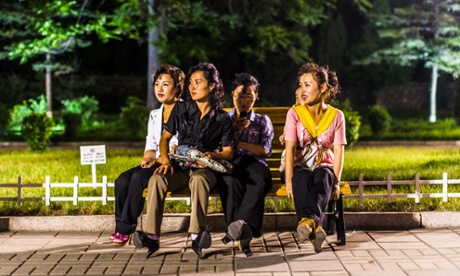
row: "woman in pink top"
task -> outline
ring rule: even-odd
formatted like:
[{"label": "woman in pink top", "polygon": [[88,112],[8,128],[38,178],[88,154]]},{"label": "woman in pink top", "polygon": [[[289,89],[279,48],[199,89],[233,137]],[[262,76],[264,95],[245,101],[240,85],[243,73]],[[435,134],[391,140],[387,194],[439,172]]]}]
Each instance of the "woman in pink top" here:
[{"label": "woman in pink top", "polygon": [[284,132],[285,148],[285,161],[280,168],[285,177],[288,197],[294,200],[298,222],[297,232],[301,241],[310,240],[314,247],[315,253],[323,251],[321,247],[326,235],[321,226],[329,199],[338,200],[340,189],[339,185],[343,166],[344,154],[344,147],[346,143],[344,115],[341,111],[327,104],[339,91],[338,79],[335,73],[326,66],[324,67],[314,63],[306,63],[301,66],[298,73],[298,83],[301,90],[300,94],[303,104],[293,106],[287,113]]}]

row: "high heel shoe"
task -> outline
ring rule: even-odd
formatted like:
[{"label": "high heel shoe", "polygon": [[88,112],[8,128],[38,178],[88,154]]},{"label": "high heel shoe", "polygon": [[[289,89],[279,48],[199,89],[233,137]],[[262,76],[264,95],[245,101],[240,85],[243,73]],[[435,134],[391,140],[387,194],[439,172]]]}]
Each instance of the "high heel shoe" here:
[{"label": "high heel shoe", "polygon": [[245,224],[242,227],[241,232],[239,238],[238,244],[238,248],[248,257],[252,256],[253,254],[250,247],[250,243],[253,237],[252,231],[250,227],[247,223],[243,223]]},{"label": "high heel shoe", "polygon": [[196,254],[197,254],[199,259],[203,259],[205,256],[202,251],[203,248],[207,249],[208,248],[211,246],[212,240],[209,232],[205,230],[201,231],[196,239],[192,241],[192,248]]},{"label": "high heel shoe", "polygon": [[154,253],[159,250],[159,240],[153,240],[148,237],[144,232],[140,231],[136,231],[133,236],[133,242],[136,248],[140,249],[145,247],[149,248],[147,253],[146,258],[147,259]]},{"label": "high heel shoe", "polygon": [[238,247],[247,257],[252,256],[252,252],[250,248],[250,243],[253,236],[252,231],[250,227],[247,223],[242,220],[238,220],[231,223],[228,227],[227,233],[222,240],[223,243],[226,244],[231,241],[238,241]]}]

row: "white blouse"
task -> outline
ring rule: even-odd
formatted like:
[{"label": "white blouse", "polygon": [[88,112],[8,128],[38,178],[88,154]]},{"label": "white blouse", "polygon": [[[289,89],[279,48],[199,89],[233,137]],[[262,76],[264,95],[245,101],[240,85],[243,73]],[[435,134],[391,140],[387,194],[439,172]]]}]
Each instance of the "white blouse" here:
[{"label": "white blouse", "polygon": [[[150,113],[148,124],[148,132],[146,138],[146,142],[145,151],[152,150],[156,151],[156,158],[160,157],[159,146],[161,137],[163,130],[163,119],[162,117],[163,105],[161,105],[160,108],[152,110]],[[178,144],[177,134],[171,138],[169,145],[169,149]]]}]

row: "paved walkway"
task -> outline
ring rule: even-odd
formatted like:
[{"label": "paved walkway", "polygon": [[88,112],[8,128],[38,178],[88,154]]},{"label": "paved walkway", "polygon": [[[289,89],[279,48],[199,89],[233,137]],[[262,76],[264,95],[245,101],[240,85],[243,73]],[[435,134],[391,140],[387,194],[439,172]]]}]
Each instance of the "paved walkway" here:
[{"label": "paved walkway", "polygon": [[[296,239],[296,233],[287,231],[267,232],[262,238],[253,240],[252,247],[254,255],[248,258],[231,244],[223,245],[220,240],[224,233],[212,233],[213,243],[212,248],[204,250],[207,258],[199,260],[191,248],[191,243],[186,233],[167,233],[162,236],[161,250],[149,259],[145,259],[146,249],[137,250],[132,244],[116,248],[108,239],[109,232],[0,232],[0,275],[192,275],[247,275],[264,276],[311,275],[449,275],[460,275],[460,228],[448,229],[418,229],[406,231],[358,231],[348,234],[347,245],[338,246],[323,244],[323,252],[319,254],[314,253],[310,243],[299,244]],[[335,236],[328,236],[327,242],[332,242]]]}]

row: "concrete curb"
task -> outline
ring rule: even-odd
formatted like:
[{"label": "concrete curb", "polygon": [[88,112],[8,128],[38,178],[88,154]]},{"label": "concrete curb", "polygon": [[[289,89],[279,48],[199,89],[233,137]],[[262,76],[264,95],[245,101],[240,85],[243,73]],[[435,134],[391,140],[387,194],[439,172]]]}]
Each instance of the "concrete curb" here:
[{"label": "concrete curb", "polygon": [[[460,227],[460,212],[387,212],[383,213],[375,212],[345,212],[345,216],[346,230],[368,230],[377,229],[382,230],[386,229],[390,230],[424,228],[437,228]],[[111,215],[95,215],[93,216],[36,216],[14,217],[0,217],[0,231],[76,231],[89,232],[112,231],[115,226],[114,217]],[[284,230],[295,229],[297,222],[295,213],[265,213],[263,231]],[[162,225],[162,232],[186,232],[189,224],[189,214],[165,214]],[[208,214],[208,230],[213,231],[222,231],[225,227],[225,223],[223,214]],[[145,222],[145,214],[139,221],[138,228],[141,229],[143,221]]]}]

